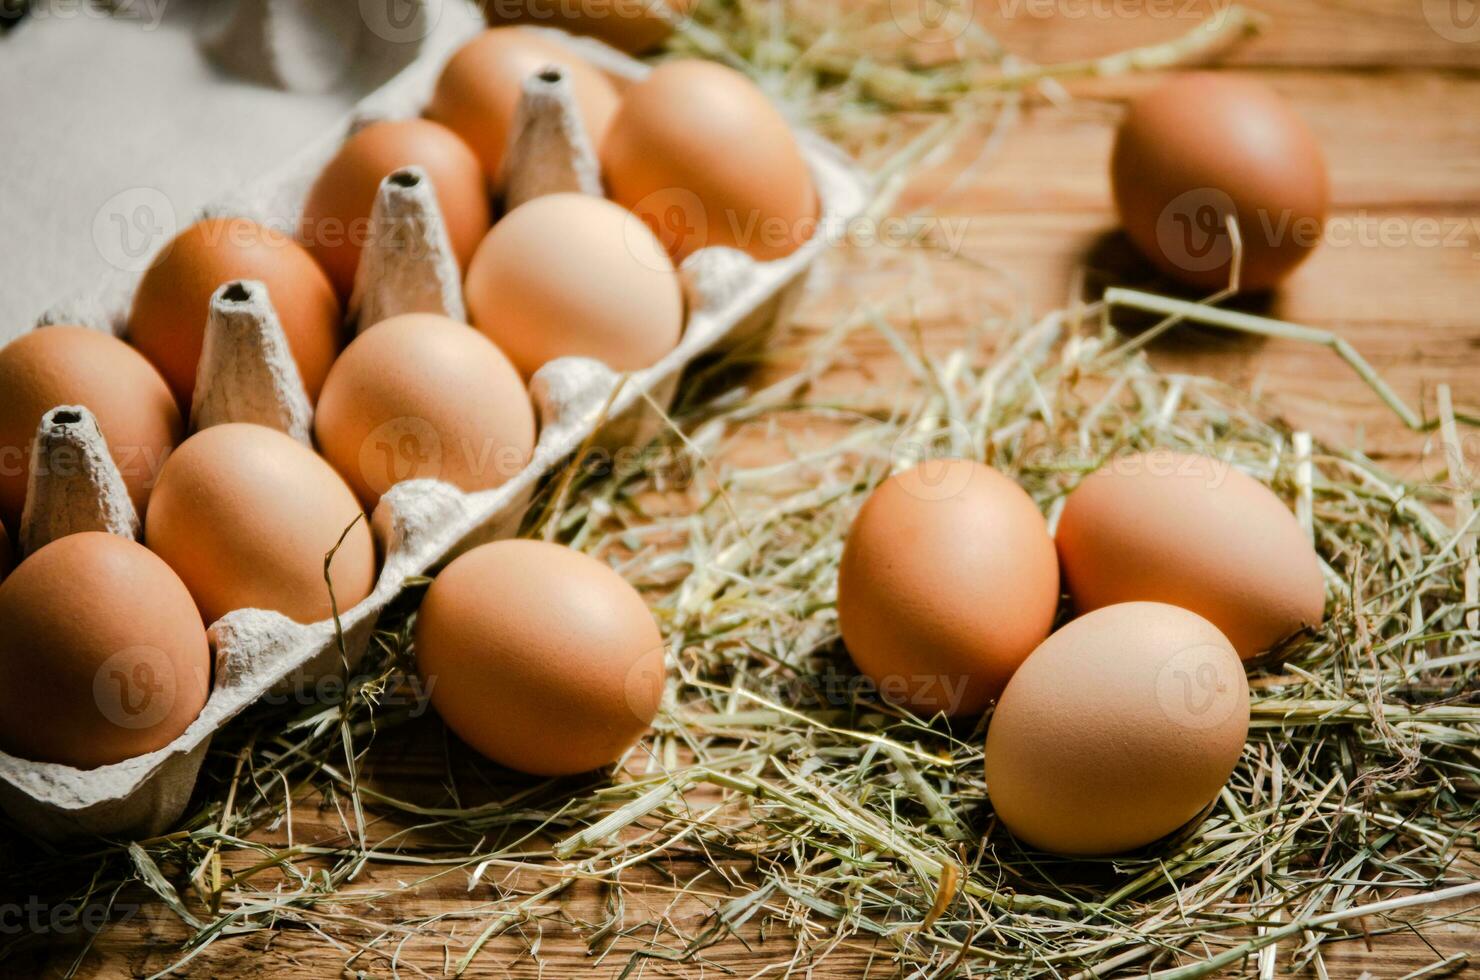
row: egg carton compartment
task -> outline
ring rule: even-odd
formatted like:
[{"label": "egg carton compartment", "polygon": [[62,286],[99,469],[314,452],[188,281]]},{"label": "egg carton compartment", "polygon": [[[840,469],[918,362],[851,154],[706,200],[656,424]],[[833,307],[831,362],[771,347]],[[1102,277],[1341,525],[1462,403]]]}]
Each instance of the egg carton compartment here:
[{"label": "egg carton compartment", "polygon": [[[697,356],[763,329],[827,244],[826,229],[840,228],[863,211],[869,197],[866,182],[842,153],[806,129],[793,128],[819,194],[818,231],[790,256],[765,263],[723,246],[701,248],[678,268],[687,308],[683,335],[674,350],[646,369],[619,375],[596,359],[559,358],[536,371],[528,386],[541,427],[529,464],[497,488],[469,493],[432,478],[397,483],[381,499],[370,520],[384,560],[372,593],[333,619],[304,625],[273,611],[239,608],[208,627],[216,664],[213,688],[203,711],[181,736],[157,751],[87,771],[0,754],[0,805],[20,826],[49,839],[79,834],[155,834],[170,826],[186,808],[213,733],[261,697],[351,669],[362,655],[379,614],[402,590],[407,577],[426,573],[470,546],[514,534],[540,481],[587,443],[636,445],[651,437],[659,421],[650,406],[670,404],[682,370]],[[265,290],[248,281],[223,285],[213,300],[193,411],[197,422],[255,421],[309,442],[311,411]],[[394,252],[366,244],[347,314],[367,324],[404,311],[435,312],[465,321],[460,276],[427,183],[413,167],[383,181],[370,225],[423,235],[418,248]],[[517,201],[555,191],[600,189],[594,153],[571,108],[569,93],[558,72],[540,72],[527,81],[502,182]],[[107,453],[89,413],[75,406],[58,406],[41,423],[47,438],[75,440],[83,457],[99,463],[89,483],[39,494],[48,517],[26,520],[44,539],[84,527],[136,534],[138,519],[121,488],[109,484]],[[296,224],[308,187],[345,135],[335,131],[253,184],[217,201],[206,213]],[[352,123],[418,115],[451,48],[431,49],[385,86],[359,103]],[[78,323],[121,334],[138,274],[118,276],[52,307],[39,323]],[[549,29],[524,28],[556,40],[619,81],[641,79],[648,67],[600,43]],[[468,18],[457,44],[484,28],[477,16],[449,3],[443,13]]]}]

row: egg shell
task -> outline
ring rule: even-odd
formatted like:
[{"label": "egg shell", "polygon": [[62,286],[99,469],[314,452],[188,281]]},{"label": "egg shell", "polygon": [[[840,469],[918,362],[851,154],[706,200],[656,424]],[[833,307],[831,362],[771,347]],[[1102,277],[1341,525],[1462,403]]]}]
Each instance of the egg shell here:
[{"label": "egg shell", "polygon": [[1140,600],[1170,603],[1196,612],[1217,625],[1244,659],[1254,657],[1302,627],[1321,624],[1325,592],[1320,562],[1304,530],[1279,498],[1267,487],[1225,461],[1159,449],[1114,460],[1085,479],[1067,498],[1057,526],[1056,543],[1067,590],[1080,613],[1117,603]]},{"label": "egg shell", "polygon": [[478,156],[487,180],[495,186],[502,179],[501,172],[525,78],[549,66],[561,67],[571,83],[579,113],[592,146],[598,147],[617,109],[618,97],[615,87],[604,75],[569,50],[518,27],[490,28],[461,47],[449,60],[438,79],[425,114],[460,135]]},{"label": "egg shell", "polygon": [[331,566],[334,594],[340,611],[353,606],[371,592],[376,576],[376,554],[370,528],[352,491],[327,462],[286,434],[261,426],[237,423],[214,426],[192,435],[171,456],[162,471],[145,524],[145,541],[185,582],[208,624],[239,608],[271,609],[304,624],[329,619],[331,612],[329,590],[324,578],[324,557],[345,534]]},{"label": "egg shell", "polygon": [[306,250],[283,231],[265,227],[244,218],[208,218],[186,228],[160,252],[139,282],[128,319],[128,339],[160,370],[184,412],[191,404],[211,296],[224,283],[239,279],[262,281],[278,315],[309,399],[316,399],[329,368],[342,343],[341,306],[328,277]]},{"label": "egg shell", "polygon": [[1240,661],[1225,637],[1210,623],[1194,613],[1167,604],[1138,602],[1106,607],[1062,626],[1029,656],[1006,687],[989,723],[985,751],[986,789],[997,816],[1018,839],[1039,849],[1067,855],[1108,855],[1147,845],[1187,824],[1215,799],[1240,758],[1249,723],[1248,684]]},{"label": "egg shell", "polygon": [[1124,229],[1132,241],[1163,273],[1204,291],[1224,288],[1229,282],[1234,240],[1226,229],[1228,217],[1236,217],[1244,251],[1240,287],[1249,291],[1269,288],[1291,273],[1320,241],[1328,205],[1328,179],[1321,147],[1303,120],[1271,88],[1250,80],[1222,74],[1199,73],[1170,80],[1134,102],[1116,134],[1111,167],[1113,193]]},{"label": "egg shell", "polygon": [[462,139],[444,126],[423,118],[375,122],[350,136],[320,174],[307,196],[298,237],[324,268],[342,300],[347,300],[352,292],[361,249],[367,240],[372,207],[381,181],[393,171],[413,165],[422,167],[430,178],[445,227],[460,268],[464,269],[492,221],[485,180],[477,157]]},{"label": "egg shell", "polygon": [[1059,572],[1047,524],[1032,499],[1010,478],[978,462],[958,460],[930,460],[886,479],[868,498],[849,531],[839,569],[838,616],[843,639],[855,663],[886,699],[902,703],[921,714],[969,715],[979,713],[997,696],[1024,658],[1050,633],[1059,599]]},{"label": "egg shell", "polygon": [[464,290],[474,325],[500,347],[527,378],[555,357],[577,355],[599,359],[616,371],[638,370],[654,364],[677,345],[683,328],[684,302],[681,284],[671,261],[653,234],[629,212],[606,200],[574,193],[545,195],[521,205],[498,222],[480,246],[466,275]]},{"label": "egg shell", "polygon": [[403,314],[375,324],[351,343],[331,370],[315,418],[315,437],[324,455],[352,487],[368,512],[391,485],[412,477],[442,479],[470,493],[499,486],[528,465],[536,438],[534,410],[522,378],[498,347],[471,327],[434,314]]},{"label": "egg shell", "polygon": [[17,531],[24,506],[31,464],[31,450],[42,414],[60,405],[85,405],[94,415],[137,512],[144,515],[153,483],[169,452],[182,437],[182,416],[167,384],[151,364],[135,350],[109,334],[79,326],[53,324],[24,333],[0,350],[0,520]]},{"label": "egg shell", "polygon": [[627,91],[600,147],[600,159],[610,198],[644,218],[677,261],[705,246],[729,246],[764,261],[788,256],[813,236],[819,204],[810,173],[788,124],[755,84],[734,69],[706,61],[680,60],[663,63]]},{"label": "egg shell", "polygon": [[543,541],[509,540],[476,547],[448,565],[428,589],[414,626],[417,669],[434,707],[452,731],[481,754],[502,765],[538,776],[581,773],[614,762],[641,737],[657,712],[664,684],[663,637],[640,595],[607,565],[572,549]]},{"label": "egg shell", "polygon": [[0,586],[0,748],[19,757],[87,769],[113,763],[161,748],[183,733],[204,707],[210,690],[210,656],[206,634],[189,592],[165,563],[136,542],[101,532],[82,532],[58,539],[32,553]]},{"label": "egg shell", "polygon": [[673,33],[673,23],[688,16],[697,0],[566,0],[553,4],[546,0],[501,0],[485,6],[490,22],[527,23],[560,28],[578,34],[593,36],[618,49],[633,54],[643,53],[654,48]]}]

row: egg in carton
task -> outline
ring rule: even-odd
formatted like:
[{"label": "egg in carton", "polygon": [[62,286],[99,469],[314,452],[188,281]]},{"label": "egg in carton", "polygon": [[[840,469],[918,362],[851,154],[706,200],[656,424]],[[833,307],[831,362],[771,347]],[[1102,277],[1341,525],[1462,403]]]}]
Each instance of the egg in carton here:
[{"label": "egg in carton", "polygon": [[[383,559],[372,593],[333,619],[305,624],[263,609],[238,608],[208,626],[215,663],[212,691],[203,710],[182,734],[160,750],[88,770],[0,754],[0,804],[18,824],[41,836],[159,833],[183,814],[213,733],[261,697],[354,668],[367,645],[376,620],[410,576],[424,574],[472,546],[514,534],[540,481],[590,441],[636,445],[650,437],[658,421],[651,407],[671,402],[681,371],[698,355],[750,335],[771,322],[827,243],[820,231],[789,256],[763,263],[727,246],[701,247],[678,267],[687,307],[683,336],[657,364],[621,375],[590,357],[560,357],[536,371],[528,385],[541,427],[528,464],[497,488],[468,493],[437,479],[410,479],[389,488],[370,518]],[[212,298],[192,408],[194,428],[243,421],[268,426],[309,444],[313,411],[266,288],[257,281],[224,283]],[[427,175],[409,166],[388,175],[378,189],[347,312],[360,328],[401,313],[430,312],[467,322],[459,270]],[[33,474],[18,544],[23,553],[70,532],[95,529],[137,538],[140,523],[94,419],[84,406],[57,406],[40,423],[36,452],[65,447],[85,462],[64,478]],[[569,84],[557,66],[548,66],[526,78],[501,182],[510,205],[555,192],[601,193],[601,181],[593,145],[573,107]],[[207,213],[297,220],[307,187],[341,142],[336,134]],[[867,204],[867,184],[844,155],[814,133],[794,130],[821,201],[818,229],[845,227]],[[417,115],[448,52],[429,53],[361,103],[356,122]],[[118,332],[133,284],[113,282],[61,304],[39,323],[78,322]],[[617,80],[639,80],[648,67],[595,41],[545,29],[526,28],[559,41]]]}]

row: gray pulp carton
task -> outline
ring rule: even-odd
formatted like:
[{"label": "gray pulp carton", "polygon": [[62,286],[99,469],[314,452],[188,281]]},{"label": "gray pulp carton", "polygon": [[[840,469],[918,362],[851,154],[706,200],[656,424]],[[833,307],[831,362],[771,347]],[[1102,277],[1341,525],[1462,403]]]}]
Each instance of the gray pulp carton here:
[{"label": "gray pulp carton", "polygon": [[[474,544],[514,533],[539,481],[601,429],[603,439],[641,439],[646,423],[639,416],[648,397],[662,405],[671,399],[679,374],[696,356],[766,325],[827,243],[828,234],[861,213],[867,202],[866,183],[842,154],[813,133],[796,131],[820,195],[819,231],[793,255],[763,264],[726,247],[701,248],[681,268],[688,307],[685,331],[677,347],[655,365],[620,377],[596,360],[565,357],[544,366],[530,382],[540,422],[538,442],[527,466],[499,488],[469,494],[441,481],[421,479],[396,484],[382,499],[371,520],[385,561],[371,595],[341,614],[345,645],[353,661],[363,652],[378,615],[401,590],[406,577],[424,573]],[[333,621],[300,624],[272,611],[242,608],[221,618],[208,629],[216,657],[214,687],[204,710],[182,735],[158,751],[88,771],[0,754],[0,805],[22,826],[48,838],[80,833],[149,835],[167,828],[184,812],[212,735],[251,703],[276,689],[344,671]],[[527,86],[523,107],[539,117],[525,121],[526,145],[517,153],[527,168],[508,182],[526,197],[564,188],[589,190],[594,174],[589,148],[561,116],[561,92],[546,79]],[[444,247],[431,240],[414,267],[382,269],[366,277],[364,263],[377,261],[368,248],[350,309],[374,320],[410,309],[433,309],[462,319],[455,265],[449,274]],[[276,223],[296,221],[307,188],[343,138],[336,132],[208,211]],[[450,50],[430,50],[357,107],[360,120],[418,115]],[[42,322],[74,322],[119,331],[137,276],[126,276],[62,302]],[[619,80],[641,78],[646,66],[594,41],[547,32]],[[301,405],[257,397],[254,412],[280,411],[284,430],[304,430]],[[269,375],[277,345],[250,351],[267,360],[258,375]],[[395,212],[394,190],[383,184],[377,207]],[[226,412],[242,419],[241,398],[222,397]],[[483,26],[470,20],[459,41]],[[414,176],[403,180],[403,191],[417,184]]]}]

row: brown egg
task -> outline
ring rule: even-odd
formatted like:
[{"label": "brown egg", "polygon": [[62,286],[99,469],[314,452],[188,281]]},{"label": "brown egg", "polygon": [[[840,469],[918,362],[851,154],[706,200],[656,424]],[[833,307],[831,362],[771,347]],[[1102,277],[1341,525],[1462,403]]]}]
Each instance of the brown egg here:
[{"label": "brown egg", "polygon": [[324,268],[342,299],[348,299],[352,290],[361,249],[367,240],[371,210],[381,181],[393,171],[413,165],[423,168],[430,178],[459,268],[464,269],[491,222],[484,177],[478,159],[462,139],[442,125],[421,118],[373,123],[349,137],[320,174],[306,199],[299,238]]},{"label": "brown egg", "polygon": [[13,552],[9,537],[4,525],[0,522],[0,581],[3,581],[13,567]]},{"label": "brown egg", "polygon": [[651,226],[677,262],[705,245],[735,247],[762,261],[786,257],[806,242],[814,232],[819,206],[809,170],[786,121],[753,82],[735,70],[709,61],[683,60],[664,63],[626,92],[599,151],[610,198],[639,215]]},{"label": "brown egg", "polygon": [[593,147],[599,146],[617,106],[617,92],[607,78],[568,49],[521,28],[504,27],[487,30],[461,47],[449,60],[437,82],[426,115],[453,130],[465,140],[479,158],[488,181],[497,183],[525,79],[549,65],[561,67],[571,82],[577,106]]},{"label": "brown egg", "polygon": [[869,496],[850,529],[839,569],[838,614],[842,636],[856,665],[886,699],[907,705],[918,714],[969,715],[979,713],[997,696],[1022,661],[1051,631],[1059,595],[1058,566],[1045,521],[1030,497],[1007,476],[970,460],[931,460],[889,478]]},{"label": "brown egg", "polygon": [[1142,600],[1170,603],[1196,612],[1217,625],[1245,660],[1266,650],[1303,626],[1317,626],[1322,620],[1325,590],[1320,562],[1307,536],[1289,510],[1268,488],[1224,461],[1160,449],[1112,461],[1083,481],[1067,498],[1057,526],[1056,541],[1067,590],[1080,613],[1117,603]]},{"label": "brown egg", "polygon": [[117,762],[164,747],[183,733],[204,707],[210,690],[210,651],[198,611],[184,585],[163,561],[135,542],[100,532],[85,532],[59,538],[31,554],[0,586],[0,749],[23,758],[86,769]]},{"label": "brown egg", "polygon": [[327,276],[305,249],[284,233],[241,218],[208,218],[186,228],[155,259],[138,284],[128,322],[129,339],[162,373],[183,409],[188,412],[201,353],[211,294],[222,284],[239,278],[264,282],[311,400],[316,399],[326,373],[341,345],[341,307]]},{"label": "brown egg", "polygon": [[664,639],[640,595],[607,565],[562,545],[532,540],[508,540],[480,546],[453,561],[431,584],[416,620],[415,637],[417,668],[434,707],[452,731],[480,753],[504,766],[540,776],[580,773],[612,763],[640,738],[657,712],[664,685]]},{"label": "brown egg", "polygon": [[508,358],[486,337],[464,324],[434,314],[406,314],[384,320],[362,333],[344,352],[331,371],[315,416],[315,437],[322,451],[370,511],[388,488],[408,478],[441,479],[469,492],[498,487],[529,464],[536,436],[535,414],[525,385]]},{"label": "brown egg", "polygon": [[1241,755],[1249,720],[1248,686],[1241,663],[1225,637],[1202,617],[1172,605],[1136,602],[1110,606],[1073,621],[1054,633],[1027,658],[1005,689],[990,721],[984,753],[988,794],[998,818],[1020,840],[1036,848],[1067,855],[1110,855],[1149,844],[1193,820],[1217,797]]},{"label": "brown egg", "polygon": [[546,0],[502,0],[485,6],[490,22],[527,23],[564,29],[573,33],[593,36],[621,50],[639,55],[655,47],[672,34],[674,23],[687,17],[698,0],[570,0],[560,3],[551,3]]},{"label": "brown egg", "polygon": [[185,582],[208,624],[239,608],[271,609],[304,624],[330,618],[330,590],[324,580],[324,558],[350,527],[330,567],[337,608],[345,611],[370,593],[376,576],[376,556],[370,528],[351,490],[324,460],[286,434],[254,424],[225,424],[204,429],[186,440],[172,455],[162,471],[146,522],[145,541]]},{"label": "brown egg", "polygon": [[555,357],[577,355],[599,359],[618,372],[648,368],[676,346],[683,328],[684,302],[678,275],[660,243],[635,216],[607,200],[579,194],[554,194],[528,201],[503,218],[489,233],[475,255],[466,277],[465,294],[473,323],[508,355],[526,378]]},{"label": "brown egg", "polygon": [[1209,291],[1228,286],[1233,245],[1227,219],[1236,218],[1244,250],[1240,284],[1246,290],[1267,289],[1286,277],[1317,245],[1322,235],[1328,200],[1327,174],[1321,148],[1301,118],[1274,92],[1260,83],[1227,75],[1203,73],[1172,79],[1134,102],[1117,133],[1110,173],[1115,200],[1127,235],[1162,272],[1189,285]]},{"label": "brown egg", "polygon": [[78,326],[55,325],[26,332],[0,350],[0,520],[18,530],[30,471],[32,445],[42,414],[60,405],[84,405],[94,414],[138,513],[144,515],[152,486],[167,455],[182,435],[182,418],[169,389],[155,368],[131,347],[107,333]]}]

